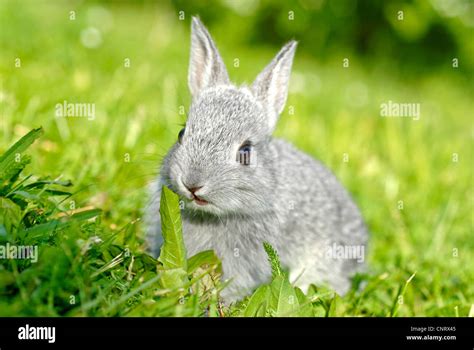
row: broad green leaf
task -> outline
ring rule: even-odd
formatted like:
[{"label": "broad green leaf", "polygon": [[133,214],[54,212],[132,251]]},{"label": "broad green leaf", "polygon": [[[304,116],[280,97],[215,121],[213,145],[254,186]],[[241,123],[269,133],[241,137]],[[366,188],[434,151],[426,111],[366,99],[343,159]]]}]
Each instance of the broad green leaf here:
[{"label": "broad green leaf", "polygon": [[312,303],[310,301],[299,287],[294,287],[295,291],[299,304],[298,316],[305,317],[311,317],[315,316],[313,309]]},{"label": "broad green leaf", "polygon": [[187,265],[186,254],[182,232],[181,218],[179,204],[179,197],[168,188],[163,186],[161,195],[160,212],[162,228],[162,233],[164,242],[158,260],[164,265],[158,269],[161,276],[160,281],[161,285],[165,288],[174,289],[179,288],[184,284],[188,282]]},{"label": "broad green leaf", "polygon": [[188,280],[188,274],[184,269],[180,268],[173,269],[159,270],[160,276],[160,283],[163,288],[174,290],[182,287]]},{"label": "broad green leaf", "polygon": [[270,286],[270,290],[269,307],[272,311],[272,316],[296,316],[299,308],[299,304],[297,296],[295,290],[288,280],[287,276],[277,276],[272,282]]},{"label": "broad green leaf", "polygon": [[26,150],[35,140],[41,136],[43,132],[41,128],[37,128],[39,129],[34,129],[24,136],[5,152],[0,158],[0,183],[6,181],[10,180],[18,171],[18,165],[21,161],[21,156],[19,160],[18,156]]},{"label": "broad green leaf", "polygon": [[212,266],[217,266],[217,271],[220,272],[221,270],[221,263],[219,259],[216,255],[215,252],[211,250],[206,250],[208,251],[203,251],[199,253],[188,259],[187,264],[187,270],[189,275],[191,275],[200,267],[205,265]]},{"label": "broad green leaf", "polygon": [[268,260],[271,266],[272,274],[272,281],[269,287],[268,306],[269,311],[272,316],[298,316],[298,312],[300,307],[297,295],[295,289],[290,283],[288,274],[283,271],[277,252],[268,242],[263,242],[264,248],[268,256]]},{"label": "broad green leaf", "polygon": [[182,228],[179,201],[179,197],[167,187],[163,185],[161,195],[160,210],[162,234],[164,242],[160,254],[159,260],[163,265],[163,269],[176,269],[180,268],[186,271],[187,269],[186,251],[182,234]]},{"label": "broad green leaf", "polygon": [[264,317],[267,312],[267,306],[270,295],[270,286],[266,285],[262,285],[256,290],[250,298],[245,308],[241,314],[245,317]]}]

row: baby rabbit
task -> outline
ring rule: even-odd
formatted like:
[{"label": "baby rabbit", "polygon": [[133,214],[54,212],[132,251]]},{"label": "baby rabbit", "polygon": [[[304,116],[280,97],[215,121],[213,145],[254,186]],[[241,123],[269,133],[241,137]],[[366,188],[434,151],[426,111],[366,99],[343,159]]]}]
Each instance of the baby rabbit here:
[{"label": "baby rabbit", "polygon": [[[290,280],[305,290],[312,283],[316,285],[327,284],[339,293],[344,294],[351,287],[350,276],[364,269],[364,253],[368,235],[361,214],[347,192],[331,172],[320,163],[283,140],[271,138],[278,119],[286,103],[290,73],[297,43],[293,41],[287,43],[250,86],[237,87],[230,82],[224,63],[209,33],[199,19],[194,16],[192,20],[191,52],[188,80],[192,101],[185,127],[179,132],[177,141],[170,149],[162,164],[159,179],[152,184],[151,200],[146,211],[145,220],[148,226],[148,241],[151,252],[157,257],[161,244],[159,206],[161,186],[166,185],[178,194],[184,202],[182,213],[184,239],[189,257],[203,250],[214,250],[222,261],[223,277],[232,281],[220,294],[226,302],[235,301],[249,293],[260,284],[268,282],[271,276],[270,266],[262,243],[267,241],[277,250],[283,266],[290,271]],[[363,255],[354,257],[353,251],[359,251]]]}]

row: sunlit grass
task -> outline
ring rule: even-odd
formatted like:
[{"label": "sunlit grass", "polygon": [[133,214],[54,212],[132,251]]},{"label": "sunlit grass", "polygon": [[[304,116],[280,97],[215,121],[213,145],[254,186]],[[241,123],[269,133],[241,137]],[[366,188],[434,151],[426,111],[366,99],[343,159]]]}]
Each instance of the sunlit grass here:
[{"label": "sunlit grass", "polygon": [[[367,315],[387,315],[392,308],[400,286],[416,271],[398,310],[397,316],[454,316],[456,306],[460,316],[466,316],[474,299],[474,241],[472,237],[472,88],[467,77],[461,76],[447,64],[446,68],[434,75],[418,76],[401,76],[383,62],[375,62],[354,57],[349,68],[343,68],[341,56],[323,64],[306,55],[296,55],[291,94],[276,133],[326,163],[348,188],[360,206],[371,232],[369,263],[374,287],[365,291],[359,308]],[[77,192],[73,197],[77,206],[94,206],[105,210],[101,220],[111,233],[118,233],[115,243],[141,250],[141,239],[128,239],[122,228],[133,222],[137,236],[143,232],[139,220],[146,200],[146,184],[156,175],[159,161],[174,140],[186,116],[179,113],[179,106],[188,107],[190,99],[186,83],[189,38],[188,23],[179,22],[170,8],[120,6],[106,7],[79,5],[75,21],[69,20],[69,8],[44,2],[34,8],[23,3],[2,2],[0,12],[2,52],[0,58],[2,131],[1,152],[33,127],[43,126],[46,135],[29,151],[33,159],[28,172],[73,180]],[[258,71],[270,60],[277,50],[234,46],[231,42],[222,42],[222,52],[232,77],[241,83],[250,82]],[[407,118],[381,118],[379,105],[387,100],[421,103],[421,118],[417,121]],[[53,106],[64,101],[96,104],[96,120],[55,118]],[[101,44],[95,49],[86,48],[81,41],[81,32],[92,25],[101,32]],[[28,312],[32,314],[54,314],[54,296],[50,304],[42,307],[34,302]],[[2,305],[2,312],[11,315],[22,309],[22,297],[10,305]],[[346,303],[355,309],[356,298],[348,295]],[[234,56],[241,58],[238,69],[232,66]],[[15,58],[21,58],[21,67],[15,67]],[[67,283],[85,283],[80,277]],[[130,58],[130,68],[123,65]]]}]

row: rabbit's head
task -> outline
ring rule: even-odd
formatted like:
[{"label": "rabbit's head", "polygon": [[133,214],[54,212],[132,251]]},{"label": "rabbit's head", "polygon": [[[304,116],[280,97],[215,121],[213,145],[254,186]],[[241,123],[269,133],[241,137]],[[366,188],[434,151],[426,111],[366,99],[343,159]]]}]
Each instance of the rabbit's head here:
[{"label": "rabbit's head", "polygon": [[199,19],[194,17],[192,21],[191,54],[188,76],[188,83],[193,98],[185,126],[179,133],[177,142],[171,149],[164,161],[161,172],[164,182],[184,198],[187,209],[219,215],[257,215],[269,209],[274,202],[276,182],[274,161],[276,156],[268,145],[279,115],[283,110],[287,96],[289,78],[296,45],[295,41],[289,42],[259,75],[251,86],[237,87],[230,82],[225,65],[210,35]]}]

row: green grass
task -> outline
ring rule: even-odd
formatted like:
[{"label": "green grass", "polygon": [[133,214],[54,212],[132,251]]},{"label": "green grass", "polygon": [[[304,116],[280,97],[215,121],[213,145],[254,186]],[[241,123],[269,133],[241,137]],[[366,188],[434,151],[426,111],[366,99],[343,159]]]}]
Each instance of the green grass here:
[{"label": "green grass", "polygon": [[[239,315],[244,314],[279,315],[271,305],[263,309],[260,300],[271,300],[269,287],[263,287],[241,305],[228,308],[218,304],[215,291],[226,287],[219,282],[218,263],[210,253],[206,267],[187,261],[184,286],[200,284],[193,294],[164,286],[156,261],[145,254],[143,248],[142,208],[146,202],[146,185],[156,174],[160,159],[175,140],[185,116],[180,114],[180,106],[188,107],[190,99],[186,84],[190,21],[178,22],[175,11],[165,3],[159,7],[146,2],[137,6],[116,3],[112,6],[83,4],[76,7],[76,21],[69,21],[69,7],[63,3],[2,1],[0,5],[1,40],[0,73],[1,129],[0,154],[32,129],[42,126],[45,134],[27,151],[32,160],[17,181],[30,174],[38,175],[25,180],[25,186],[47,177],[58,182],[35,189],[35,197],[26,199],[27,205],[14,215],[33,227],[48,222],[70,222],[56,231],[40,232],[35,237],[40,253],[39,263],[0,260],[0,315],[68,315]],[[395,316],[467,316],[474,301],[474,247],[472,213],[472,77],[462,75],[448,64],[434,74],[402,75],[386,61],[351,56],[349,68],[342,68],[342,56],[323,62],[297,52],[287,108],[281,117],[277,133],[327,164],[348,188],[359,205],[371,231],[369,258],[370,273],[354,282],[368,284],[361,293],[353,291],[343,297],[335,297],[331,291],[313,287],[304,298],[296,291],[296,298],[310,304],[312,313],[318,316],[360,315]],[[278,49],[243,46],[226,39],[226,31],[211,28],[232,77],[238,82],[251,81]],[[380,117],[380,104],[389,100],[421,103],[421,120]],[[96,103],[96,120],[54,117],[55,105],[64,101]],[[92,25],[102,32],[102,44],[90,50],[81,44],[81,32]],[[97,208],[103,211],[92,218],[74,216]],[[3,218],[5,213],[7,193],[1,193]],[[230,32],[244,20],[236,17],[236,23],[229,26]],[[240,58],[240,67],[232,67],[234,57]],[[130,58],[130,68],[124,67],[124,58]],[[15,58],[21,58],[21,67],[15,67]],[[342,161],[345,153],[350,157],[348,162]],[[74,186],[63,186],[70,179]],[[24,242],[15,236],[14,242]]]}]

